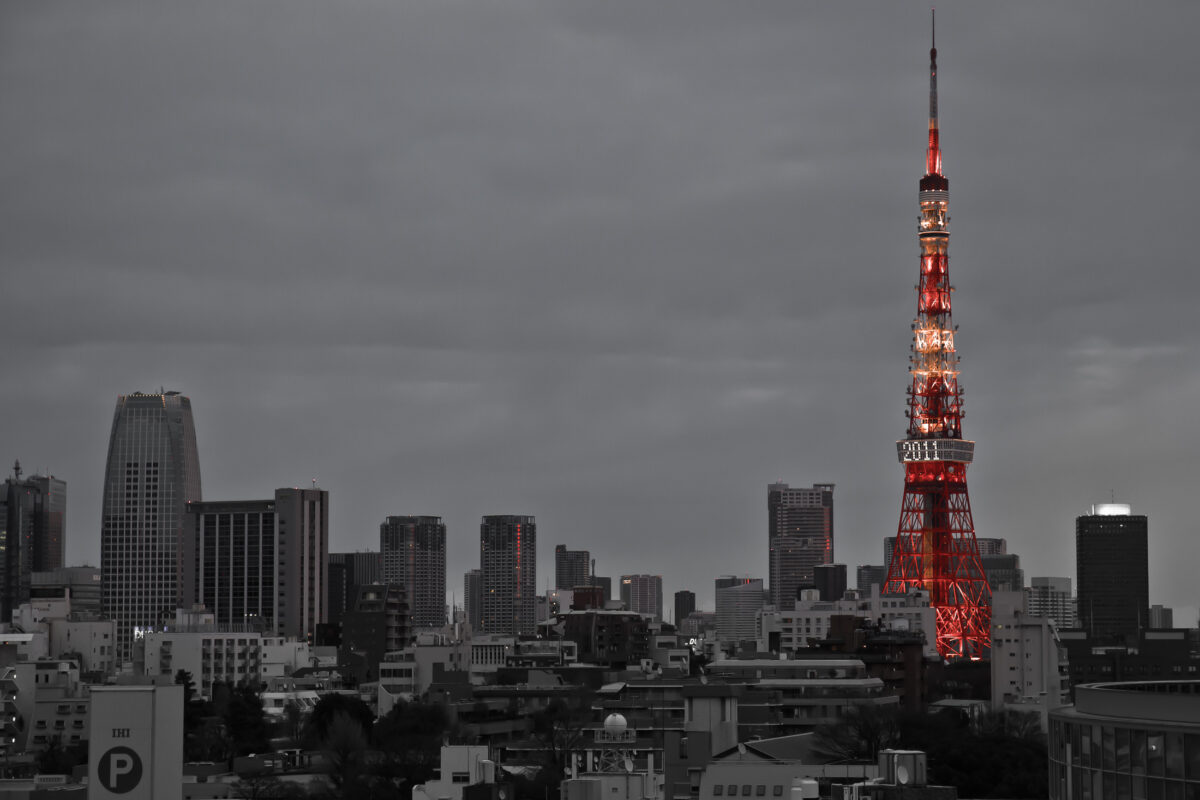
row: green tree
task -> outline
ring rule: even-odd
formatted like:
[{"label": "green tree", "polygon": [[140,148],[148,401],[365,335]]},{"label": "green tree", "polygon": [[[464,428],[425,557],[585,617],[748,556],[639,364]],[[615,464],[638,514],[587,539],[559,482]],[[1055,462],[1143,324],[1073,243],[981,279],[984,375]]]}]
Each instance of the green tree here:
[{"label": "green tree", "polygon": [[270,749],[269,730],[261,698],[255,688],[248,686],[239,686],[231,692],[224,715],[224,723],[231,741],[233,755],[238,756],[266,752]]}]

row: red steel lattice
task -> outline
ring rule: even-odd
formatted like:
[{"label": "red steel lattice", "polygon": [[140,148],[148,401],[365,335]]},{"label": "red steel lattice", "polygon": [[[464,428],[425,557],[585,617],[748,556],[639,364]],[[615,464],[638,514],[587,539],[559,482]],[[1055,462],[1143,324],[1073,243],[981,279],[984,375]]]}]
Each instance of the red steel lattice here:
[{"label": "red steel lattice", "polygon": [[948,182],[943,173],[938,129],[936,47],[931,52],[929,136],[926,157],[926,173],[920,182],[920,270],[918,286],[918,314],[914,322],[907,415],[909,419],[908,437],[898,443],[898,454],[905,467],[905,486],[896,542],[884,592],[903,593],[914,588],[927,591],[936,617],[936,645],[943,658],[985,656],[990,645],[990,592],[978,555],[965,472],[973,456],[974,443],[962,439],[962,393],[959,383],[948,268]]}]

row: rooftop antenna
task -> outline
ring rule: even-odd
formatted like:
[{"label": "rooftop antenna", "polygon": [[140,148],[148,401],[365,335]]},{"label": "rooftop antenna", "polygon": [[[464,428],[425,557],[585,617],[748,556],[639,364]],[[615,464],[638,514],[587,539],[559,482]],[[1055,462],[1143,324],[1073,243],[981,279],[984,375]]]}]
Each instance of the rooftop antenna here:
[{"label": "rooftop antenna", "polygon": [[13,473],[14,475],[14,481],[19,482],[21,473],[22,471],[19,459],[14,461]]}]

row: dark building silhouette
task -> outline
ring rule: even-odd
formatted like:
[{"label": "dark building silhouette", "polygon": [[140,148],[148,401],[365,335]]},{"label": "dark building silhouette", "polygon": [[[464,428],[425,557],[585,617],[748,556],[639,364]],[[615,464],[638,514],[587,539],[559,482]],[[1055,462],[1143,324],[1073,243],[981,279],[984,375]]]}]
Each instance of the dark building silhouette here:
[{"label": "dark building silhouette", "polygon": [[678,627],[680,623],[696,610],[696,596],[694,592],[687,590],[680,590],[675,593],[674,598],[674,613],[673,622]]},{"label": "dark building silhouette", "polygon": [[481,632],[516,635],[535,633],[537,618],[536,545],[536,522],[534,516],[514,515],[483,516],[480,529],[482,592]]},{"label": "dark building silhouette", "polygon": [[35,475],[22,479],[20,463],[15,462],[12,477],[6,480],[0,495],[0,568],[0,620],[7,621],[18,606],[30,600],[33,572],[60,568],[63,562],[66,491],[66,483],[51,476]]},{"label": "dark building silhouette", "polygon": [[1018,554],[981,554],[980,559],[984,573],[993,594],[999,591],[1009,591],[1020,592],[1024,590],[1024,573],[1020,565],[1020,560]]},{"label": "dark building silhouette", "polygon": [[191,400],[175,391],[158,393],[136,393],[118,397],[111,429],[102,498],[101,543],[102,596],[105,616],[116,621],[116,661],[130,661],[134,628],[157,626],[173,618],[182,600],[182,546],[187,502],[201,500],[201,480]]},{"label": "dark building silhouette", "polygon": [[842,599],[847,589],[847,566],[843,564],[825,564],[814,566],[814,586],[819,591],[821,601],[834,601]]},{"label": "dark building silhouette", "polygon": [[1148,524],[1146,515],[1133,515],[1129,505],[1109,503],[1093,506],[1092,513],[1076,518],[1076,546],[1078,614],[1082,628],[1094,642],[1112,641],[1116,643],[1137,642],[1140,632],[1148,626]]},{"label": "dark building silhouette", "polygon": [[561,590],[571,590],[578,586],[588,585],[591,567],[591,560],[589,550],[568,550],[566,546],[560,544],[555,547],[555,588]]},{"label": "dark building silhouette", "polygon": [[390,516],[380,525],[380,555],[382,566],[382,582],[403,586],[410,606],[414,628],[440,628],[446,624],[446,527],[440,516]]},{"label": "dark building silhouette", "polygon": [[379,665],[386,653],[404,648],[411,641],[413,632],[410,623],[411,613],[403,587],[396,585],[375,584],[360,586],[354,609],[344,614],[338,658],[343,675],[357,682],[378,680]]},{"label": "dark building silhouette", "polygon": [[771,602],[778,608],[792,609],[801,589],[814,585],[813,568],[818,564],[832,563],[834,557],[833,484],[814,484],[812,488],[794,488],[781,482],[768,485],[768,529],[770,588]]},{"label": "dark building silhouette", "polygon": [[342,623],[345,611],[353,609],[360,586],[379,583],[381,579],[380,553],[371,551],[330,553],[328,567],[329,601],[328,620],[330,624],[338,626]]},{"label": "dark building silhouette", "polygon": [[483,589],[482,570],[473,568],[464,574],[464,610],[467,621],[475,632],[481,632],[483,599]]},{"label": "dark building silhouette", "polygon": [[886,584],[887,572],[887,565],[859,565],[856,570],[856,587],[862,597],[870,597],[872,586],[877,586],[880,592]]}]

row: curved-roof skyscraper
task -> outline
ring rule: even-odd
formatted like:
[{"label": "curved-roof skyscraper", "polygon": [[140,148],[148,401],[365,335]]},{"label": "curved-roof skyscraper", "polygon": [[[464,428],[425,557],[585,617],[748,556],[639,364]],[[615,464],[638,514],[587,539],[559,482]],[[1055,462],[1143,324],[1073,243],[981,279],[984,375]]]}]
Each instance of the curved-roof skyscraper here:
[{"label": "curved-roof skyscraper", "polygon": [[172,619],[181,597],[182,549],[186,503],[202,499],[199,463],[190,399],[174,391],[153,394],[135,393],[118,397],[109,443],[102,504],[101,554],[102,600],[105,615],[117,622],[117,661],[129,661],[135,628],[151,627]]}]

